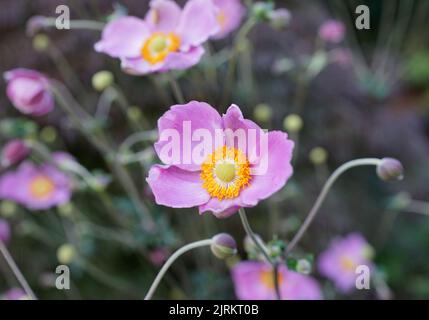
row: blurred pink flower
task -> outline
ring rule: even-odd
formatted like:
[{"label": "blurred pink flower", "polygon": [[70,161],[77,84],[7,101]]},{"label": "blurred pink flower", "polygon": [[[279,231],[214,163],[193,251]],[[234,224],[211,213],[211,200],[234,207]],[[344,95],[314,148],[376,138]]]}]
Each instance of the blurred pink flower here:
[{"label": "blurred pink flower", "polygon": [[339,48],[335,48],[329,52],[329,57],[330,55],[331,62],[336,63],[342,67],[345,67],[350,65],[353,59],[352,54],[349,49]]},{"label": "blurred pink flower", "polygon": [[168,249],[163,247],[159,247],[151,251],[149,254],[150,261],[156,266],[160,266],[167,260],[169,253]]},{"label": "blurred pink flower", "polygon": [[202,44],[219,31],[219,27],[215,15],[215,9],[211,1],[203,0],[189,0],[182,10],[175,2],[170,0],[152,0],[150,4],[151,8],[144,20],[130,16],[119,18],[109,23],[103,31],[101,40],[95,44],[95,51],[103,52],[113,57],[121,59],[121,66],[127,72],[132,74],[141,75],[156,72],[163,72],[174,69],[186,69],[198,63],[204,52]]},{"label": "blurred pink flower", "polygon": [[[158,204],[176,208],[187,208],[198,206],[200,213],[211,211],[219,218],[228,217],[234,213],[241,207],[253,207],[261,200],[266,199],[283,187],[292,174],[293,170],[290,162],[294,144],[288,137],[286,133],[280,131],[264,132],[257,124],[244,118],[238,106],[232,104],[223,116],[207,103],[192,101],[187,104],[173,106],[158,120],[159,140],[155,144],[155,149],[160,159],[167,165],[155,165],[150,169],[147,181],[151,188]],[[250,133],[259,141],[245,146],[227,143],[225,136],[221,138],[218,145],[214,144],[205,149],[200,162],[196,161],[194,155],[203,142],[192,139],[187,134],[188,129],[184,125],[189,126],[189,135],[197,135],[204,131],[209,137],[211,141],[215,141],[218,133],[233,132],[242,132],[246,141],[250,141]],[[174,130],[183,142],[173,147],[181,156],[179,163],[172,163],[164,149],[170,150],[171,142],[163,138],[163,134]],[[256,172],[260,163],[264,164],[264,173]],[[257,143],[262,140],[266,140],[265,149]],[[255,157],[255,153],[259,153],[257,161],[253,161]],[[186,156],[190,157],[189,161],[185,161]],[[189,148],[183,145],[189,144]]]},{"label": "blurred pink flower", "polygon": [[48,90],[48,79],[39,72],[32,70],[20,68],[21,69],[14,69],[4,73],[4,77],[7,82],[7,87],[6,92],[13,105],[20,111],[25,114],[36,116],[41,116],[46,114],[53,110],[54,106],[54,99],[52,95]]},{"label": "blurred pink flower", "polygon": [[71,197],[71,182],[68,176],[60,171],[55,167],[47,164],[37,167],[33,164],[29,162],[25,162],[14,172],[9,172],[0,177],[0,199],[4,199],[17,202],[31,210],[41,210],[50,208],[59,205],[67,203]]},{"label": "blurred pink flower", "polygon": [[328,20],[320,26],[319,31],[319,36],[324,40],[328,42],[334,43],[338,43],[342,41],[345,35],[345,28],[343,23],[339,21],[335,20]]},{"label": "blurred pink flower", "polygon": [[5,300],[23,300],[27,299],[27,295],[26,294],[22,289],[18,288],[12,288],[10,289],[4,293],[4,296]]},{"label": "blurred pink flower", "polygon": [[16,164],[22,160],[27,157],[30,152],[30,150],[23,140],[19,139],[12,139],[2,148],[0,162],[3,167],[7,167]]},{"label": "blurred pink flower", "polygon": [[0,219],[0,241],[4,243],[8,243],[10,239],[11,235],[11,229],[9,223],[5,220],[4,219]]},{"label": "blurred pink flower", "polygon": [[241,2],[241,0],[212,0],[216,8],[216,18],[220,28],[219,31],[211,38],[218,39],[223,38],[227,36],[231,32],[238,28],[245,14],[245,8]]},{"label": "blurred pink flower", "polygon": [[[239,263],[232,268],[232,276],[235,287],[236,296],[241,300],[271,300],[276,299],[275,290],[272,267],[268,264],[263,262],[249,261]],[[286,266],[280,265],[278,272],[278,278],[281,300],[318,300],[322,299],[322,294],[318,284],[312,277],[303,275],[292,271],[287,270]]]},{"label": "blurred pink flower", "polygon": [[343,238],[334,239],[328,249],[321,254],[318,260],[318,268],[320,273],[333,281],[338,289],[342,292],[346,293],[355,287],[356,277],[356,267],[360,265],[366,265],[371,269],[373,266],[371,260],[373,252],[372,248],[360,234],[356,233],[352,233]]}]

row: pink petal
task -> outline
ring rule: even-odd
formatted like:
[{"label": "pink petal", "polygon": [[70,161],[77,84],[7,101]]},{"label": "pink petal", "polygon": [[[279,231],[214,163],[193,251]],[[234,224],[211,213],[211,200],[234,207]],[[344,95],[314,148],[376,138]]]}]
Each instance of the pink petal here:
[{"label": "pink petal", "polygon": [[[175,165],[185,170],[194,171],[200,170],[201,163],[205,160],[205,155],[198,159],[191,154],[196,150],[196,146],[200,145],[202,141],[191,141],[191,137],[198,129],[202,129],[211,136],[212,143],[205,148],[206,155],[214,151],[215,145],[215,129],[222,130],[222,121],[218,112],[208,104],[203,102],[192,101],[187,104],[172,106],[158,121],[158,128],[160,139],[155,144],[155,149],[161,160],[166,164],[171,165]],[[166,140],[162,140],[162,136],[172,131],[178,134],[180,140],[177,144],[173,144],[167,136]],[[168,146],[172,146],[173,152],[178,156],[173,159],[167,154]],[[199,163],[197,160],[201,160]]]},{"label": "pink petal", "polygon": [[253,175],[250,184],[247,188],[243,189],[240,195],[243,202],[249,206],[253,206],[257,204],[259,200],[265,199],[282,188],[293,173],[293,169],[290,162],[292,157],[292,153],[294,144],[292,141],[287,139],[287,134],[279,131],[273,131],[268,133],[268,153],[261,158],[259,165],[262,166],[266,164],[266,173],[259,175]]},{"label": "pink petal", "polygon": [[219,31],[219,25],[216,19],[216,9],[211,1],[203,0],[189,0],[186,4],[182,12],[181,18],[176,32],[181,37],[182,43],[182,47],[186,49],[192,46],[199,46]]},{"label": "pink petal", "polygon": [[169,32],[173,31],[176,27],[179,22],[181,13],[181,8],[177,5],[175,1],[165,0],[152,0],[150,3],[150,8],[149,12],[145,15],[145,21],[151,26],[152,30],[158,31]]},{"label": "pink petal", "polygon": [[168,55],[165,62],[165,69],[169,70],[174,69],[181,70],[189,68],[197,64],[201,59],[204,53],[204,48],[200,46],[192,48],[188,51],[184,52],[173,52]]},{"label": "pink petal", "polygon": [[174,166],[167,166],[155,165],[150,169],[147,181],[155,197],[157,204],[175,208],[188,208],[201,205],[207,202],[211,198],[204,188],[203,190],[199,172],[192,172],[186,171]]},{"label": "pink petal", "polygon": [[214,3],[218,10],[217,13],[218,18],[222,14],[224,20],[223,24],[220,24],[220,29],[218,33],[212,38],[217,39],[226,37],[229,33],[237,28],[240,24],[245,14],[245,8],[242,4],[240,0],[213,0]]},{"label": "pink petal", "polygon": [[117,19],[107,24],[103,31],[101,40],[95,44],[95,50],[98,52],[102,52],[114,57],[135,57],[140,55],[140,50],[148,36],[150,36],[150,31],[146,22],[138,18],[130,16],[126,16]]},{"label": "pink petal", "polygon": [[121,61],[121,67],[123,70],[125,72],[132,75],[143,75],[158,72],[160,72],[164,70],[165,64],[164,62],[155,64],[153,65],[149,63],[145,60],[140,57],[135,57],[137,58],[122,58]]},{"label": "pink petal", "polygon": [[220,200],[216,198],[211,198],[206,204],[200,205],[199,210],[200,215],[205,212],[210,211],[218,218],[226,218],[232,215],[237,212],[239,208],[245,206],[242,202],[240,198],[232,199],[228,199]]}]

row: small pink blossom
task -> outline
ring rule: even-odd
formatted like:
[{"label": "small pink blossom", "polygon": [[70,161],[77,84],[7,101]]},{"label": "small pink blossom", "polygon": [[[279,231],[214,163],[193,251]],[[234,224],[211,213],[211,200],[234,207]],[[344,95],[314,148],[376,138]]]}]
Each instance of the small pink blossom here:
[{"label": "small pink blossom", "polygon": [[[276,298],[272,266],[263,262],[249,261],[239,263],[232,268],[232,276],[235,287],[236,297],[241,300],[274,300]],[[316,280],[309,276],[303,275],[293,271],[289,271],[285,265],[280,265],[278,271],[278,281],[281,300],[322,300],[322,294],[319,286]]]},{"label": "small pink blossom", "polygon": [[160,247],[151,251],[149,254],[150,261],[156,266],[162,266],[163,263],[167,260],[169,253],[169,252],[166,248],[162,247]]},{"label": "small pink blossom", "polygon": [[41,210],[46,209],[69,202],[71,195],[71,182],[68,176],[52,165],[46,164],[38,167],[29,162],[23,162],[16,171],[9,172],[0,177],[0,199],[10,200],[18,203],[26,207],[31,210]]},{"label": "small pink blossom", "polygon": [[28,297],[24,291],[22,289],[18,288],[12,288],[10,289],[4,293],[4,296],[5,300],[24,300],[28,299]]},{"label": "small pink blossom", "polygon": [[14,139],[5,144],[1,152],[1,156],[0,160],[3,167],[7,167],[16,164],[26,158],[30,152],[29,147],[25,143],[25,142],[20,139]]},{"label": "small pink blossom", "polygon": [[54,99],[51,93],[48,89],[48,79],[39,72],[32,70],[20,68],[11,70],[5,73],[4,77],[7,82],[7,87],[6,92],[13,105],[22,113],[35,116],[41,116],[46,114],[53,110],[54,106]]},{"label": "small pink blossom", "polygon": [[157,72],[163,72],[175,69],[179,70],[189,68],[197,64],[204,53],[202,44],[219,31],[219,26],[216,19],[213,2],[205,0],[189,0],[182,10],[173,0],[151,0],[150,9],[144,20],[136,17],[128,16],[119,18],[111,22],[104,28],[101,40],[95,44],[95,50],[120,59],[122,68],[129,73],[137,75],[142,75]]},{"label": "small pink blossom", "polygon": [[333,281],[338,289],[342,292],[347,293],[355,287],[356,277],[356,268],[360,265],[365,265],[372,269],[374,264],[371,262],[372,252],[373,252],[371,247],[361,235],[357,233],[352,233],[343,238],[334,239],[328,249],[321,254],[318,260],[318,268],[320,273]]},{"label": "small pink blossom", "polygon": [[334,43],[338,43],[342,41],[345,35],[345,27],[343,23],[339,21],[335,20],[328,20],[320,26],[319,31],[319,36],[324,40],[328,42]]}]

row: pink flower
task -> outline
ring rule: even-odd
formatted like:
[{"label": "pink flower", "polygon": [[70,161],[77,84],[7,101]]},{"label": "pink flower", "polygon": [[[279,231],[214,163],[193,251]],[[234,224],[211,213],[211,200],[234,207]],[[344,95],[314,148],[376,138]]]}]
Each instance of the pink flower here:
[{"label": "pink flower", "polygon": [[24,291],[22,289],[18,288],[12,288],[5,292],[4,296],[5,300],[23,300],[28,299],[28,297]]},{"label": "pink flower", "polygon": [[[264,132],[256,123],[244,118],[238,106],[232,104],[223,116],[207,103],[192,101],[187,104],[172,106],[158,121],[159,139],[155,146],[156,152],[165,165],[155,165],[150,169],[147,181],[153,192],[157,204],[178,208],[187,208],[198,206],[200,213],[211,211],[218,217],[229,217],[241,207],[253,207],[261,200],[266,199],[283,187],[293,172],[290,162],[292,157],[293,143],[283,131]],[[232,139],[235,134],[239,135],[238,139]]]},{"label": "pink flower", "polygon": [[223,38],[227,36],[231,32],[238,28],[245,14],[245,8],[242,4],[240,0],[212,0],[217,9],[216,14],[216,18],[220,28],[219,31],[211,38],[218,39]]},{"label": "pink flower", "polygon": [[3,147],[0,160],[3,167],[7,167],[15,164],[26,158],[30,151],[28,147],[25,142],[19,139],[14,139],[10,141]]},{"label": "pink flower", "polygon": [[150,261],[156,266],[162,266],[162,265],[167,259],[169,254],[168,249],[167,249],[163,247],[159,247],[151,251],[149,254]]},{"label": "pink flower", "polygon": [[372,256],[373,251],[371,247],[359,233],[353,233],[343,238],[338,238],[334,240],[328,249],[321,254],[318,260],[318,264],[319,272],[333,281],[339,290],[345,293],[349,291],[355,287],[356,277],[356,268],[360,265],[367,265],[370,269],[374,266],[370,260]]},{"label": "pink flower", "polygon": [[53,166],[47,164],[37,167],[33,164],[29,162],[25,162],[14,172],[9,172],[0,177],[0,199],[4,199],[17,202],[31,210],[39,210],[48,209],[55,206],[67,203],[71,197],[71,182],[68,176]]},{"label": "pink flower", "polygon": [[[263,262],[249,261],[239,263],[232,268],[232,276],[235,287],[236,296],[241,300],[272,300],[276,299],[272,266]],[[278,272],[278,278],[281,300],[322,300],[322,294],[317,281],[311,277],[287,270],[286,266],[280,265]]]},{"label": "pink flower", "polygon": [[141,75],[156,72],[162,72],[174,69],[186,69],[198,63],[204,52],[202,44],[219,31],[219,27],[215,15],[215,9],[211,1],[203,0],[189,0],[182,10],[175,2],[170,0],[152,0],[150,4],[151,8],[144,20],[130,16],[123,17],[110,22],[103,31],[102,38],[95,46],[96,51],[105,53],[113,57],[121,59],[122,68],[127,72],[132,74]]},{"label": "pink flower", "polygon": [[334,43],[338,43],[342,41],[345,35],[345,28],[343,23],[339,21],[335,20],[328,20],[320,26],[319,31],[319,36],[324,40],[328,42]]},{"label": "pink flower", "polygon": [[54,107],[54,100],[52,95],[48,90],[48,79],[40,73],[36,71],[20,68],[22,69],[14,69],[5,73],[4,77],[8,84],[6,91],[7,95],[15,107],[20,111],[25,114],[36,116],[41,116],[50,112]]},{"label": "pink flower", "polygon": [[0,219],[0,241],[4,243],[5,243],[9,242],[11,235],[11,229],[9,224],[6,220],[2,219]]}]

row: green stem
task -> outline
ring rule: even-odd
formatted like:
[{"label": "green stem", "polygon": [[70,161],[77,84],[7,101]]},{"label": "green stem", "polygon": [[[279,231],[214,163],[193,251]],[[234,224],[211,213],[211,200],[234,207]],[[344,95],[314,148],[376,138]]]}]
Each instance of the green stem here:
[{"label": "green stem", "polygon": [[26,293],[28,297],[32,299],[33,300],[37,300],[37,298],[23,275],[19,269],[4,243],[0,240],[0,251],[4,257],[10,268],[13,272],[18,281]]},{"label": "green stem", "polygon": [[247,218],[247,216],[244,209],[240,207],[239,211],[239,215],[243,226],[247,234],[258,248],[259,250],[263,255],[266,260],[272,265],[273,269],[273,280],[274,280],[276,296],[279,301],[280,298],[280,293],[278,279],[278,264],[270,258],[268,251],[268,250],[262,242],[255,234],[251,228]]},{"label": "green stem", "polygon": [[183,104],[185,103],[185,99],[182,91],[177,81],[174,76],[170,73],[167,73],[168,77],[176,102],[180,103],[178,104]]},{"label": "green stem", "polygon": [[166,262],[161,269],[156,277],[144,299],[145,300],[150,300],[155,292],[160,282],[169,268],[176,260],[178,258],[183,254],[193,249],[201,247],[210,246],[214,240],[210,239],[205,239],[188,244],[177,250]]},{"label": "green stem", "polygon": [[[101,31],[105,28],[105,23],[96,21],[88,20],[70,20],[70,29],[81,29],[88,30]],[[56,22],[57,18],[39,16],[35,18],[39,19],[37,22],[39,29],[51,27],[56,27]],[[30,30],[32,34],[37,32],[37,30]]]},{"label": "green stem", "polygon": [[292,251],[301,239],[315,217],[323,202],[335,181],[346,171],[354,167],[361,166],[376,166],[380,164],[381,160],[377,158],[363,158],[350,161],[342,165],[334,171],[325,184],[322,189],[322,190],[313,206],[304,222],[296,234],[287,247],[285,252],[286,256]]}]

